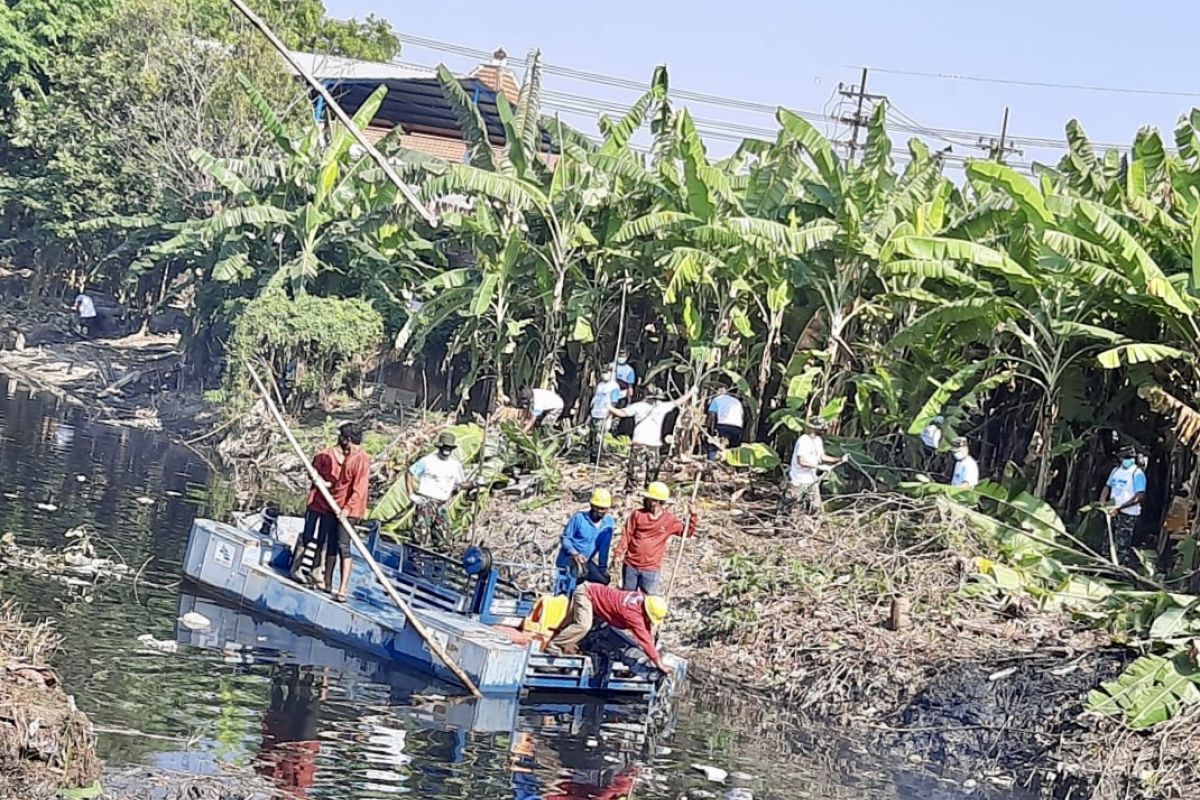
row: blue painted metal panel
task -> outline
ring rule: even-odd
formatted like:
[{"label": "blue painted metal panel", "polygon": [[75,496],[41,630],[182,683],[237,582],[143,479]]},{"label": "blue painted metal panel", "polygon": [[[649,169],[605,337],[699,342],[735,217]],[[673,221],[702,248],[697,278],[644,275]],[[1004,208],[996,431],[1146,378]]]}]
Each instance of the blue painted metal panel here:
[{"label": "blue painted metal panel", "polygon": [[[404,663],[450,682],[457,682],[450,670],[434,655],[398,609],[385,607],[373,594],[383,594],[365,565],[356,560],[351,579],[352,594],[346,603],[339,603],[325,593],[303,587],[268,567],[281,544],[225,524],[199,519],[193,525],[184,566],[186,576],[220,594],[236,598],[250,608],[312,630],[380,658]],[[475,620],[435,609],[414,609],[417,616],[450,657],[458,663],[484,693],[515,694],[521,690],[529,651]]]}]

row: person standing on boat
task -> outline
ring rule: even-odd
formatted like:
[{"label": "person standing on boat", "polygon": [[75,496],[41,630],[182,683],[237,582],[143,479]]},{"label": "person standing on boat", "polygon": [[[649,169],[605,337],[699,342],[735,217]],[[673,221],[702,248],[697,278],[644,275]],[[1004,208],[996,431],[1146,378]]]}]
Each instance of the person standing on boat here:
[{"label": "person standing on boat", "polygon": [[[685,524],[664,507],[670,499],[670,490],[663,482],[653,482],[643,494],[643,507],[631,513],[626,523],[614,557],[616,561],[622,562],[622,589],[629,591],[640,591],[646,594],[656,594],[659,587],[662,565],[669,540],[673,536],[684,536]],[[693,508],[686,529],[687,535],[694,536],[698,525],[698,515]]]},{"label": "person standing on boat", "polygon": [[319,452],[313,460],[313,465],[340,510],[340,514],[331,508],[315,484],[309,494],[304,527],[297,552],[300,564],[293,567],[293,577],[304,577],[305,550],[315,544],[317,557],[325,553],[324,585],[327,592],[334,594],[334,575],[340,564],[340,585],[334,598],[344,603],[348,592],[352,561],[350,537],[342,530],[341,521],[356,525],[366,514],[369,481],[370,459],[361,446],[363,436],[362,427],[349,421],[340,425],[337,444]]},{"label": "person standing on boat", "polygon": [[599,488],[592,493],[588,510],[578,512],[572,516],[562,533],[559,552],[556,561],[556,575],[554,591],[555,595],[569,595],[580,581],[608,584],[608,562],[615,521],[609,512],[612,505],[612,495],[607,489]]},{"label": "person standing on boat", "polygon": [[596,619],[615,629],[629,632],[650,661],[660,672],[669,673],[673,670],[665,664],[655,644],[653,628],[664,621],[668,612],[668,604],[665,597],[621,590],[593,583],[582,583],[575,590],[568,610],[566,624],[557,631],[546,644],[545,652],[550,656],[575,655],[579,653],[579,645],[591,630]]},{"label": "person standing on boat", "polygon": [[406,487],[415,507],[414,533],[419,543],[443,545],[448,541],[451,533],[451,525],[448,510],[452,497],[467,481],[462,463],[454,454],[456,443],[454,435],[448,431],[442,431],[436,442],[436,451],[423,457],[411,466],[405,476]]}]

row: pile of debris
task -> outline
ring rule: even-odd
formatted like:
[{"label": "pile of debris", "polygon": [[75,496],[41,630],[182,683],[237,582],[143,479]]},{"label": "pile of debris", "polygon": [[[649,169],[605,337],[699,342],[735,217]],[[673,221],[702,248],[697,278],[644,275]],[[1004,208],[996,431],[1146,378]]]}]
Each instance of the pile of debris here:
[{"label": "pile of debris", "polygon": [[100,763],[96,756],[93,730],[87,717],[75,707],[73,698],[65,694],[55,673],[47,666],[59,640],[47,622],[34,625],[24,623],[11,603],[0,606],[0,685],[0,797],[33,800],[58,797],[58,790],[88,788],[96,785],[100,774]]}]

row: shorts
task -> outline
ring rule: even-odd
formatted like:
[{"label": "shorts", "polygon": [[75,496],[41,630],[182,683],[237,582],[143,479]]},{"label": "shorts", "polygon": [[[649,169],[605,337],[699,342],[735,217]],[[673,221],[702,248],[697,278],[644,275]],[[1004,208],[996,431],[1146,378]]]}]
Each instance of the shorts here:
[{"label": "shorts", "polygon": [[306,543],[313,540],[315,535],[318,551],[324,550],[328,557],[340,556],[346,558],[351,556],[351,544],[348,537],[342,529],[339,519],[335,514],[328,512],[319,512],[311,509],[306,512],[302,541]]}]

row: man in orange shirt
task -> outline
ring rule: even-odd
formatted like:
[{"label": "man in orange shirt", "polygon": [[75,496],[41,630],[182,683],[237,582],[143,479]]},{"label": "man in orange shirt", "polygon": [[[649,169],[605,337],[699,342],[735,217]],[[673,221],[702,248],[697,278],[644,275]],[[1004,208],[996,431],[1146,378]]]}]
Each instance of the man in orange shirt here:
[{"label": "man in orange shirt", "polygon": [[318,453],[312,462],[341,511],[340,515],[333,511],[315,485],[311,488],[308,498],[304,529],[297,552],[299,558],[307,546],[315,541],[318,553],[323,549],[326,554],[324,578],[326,591],[332,594],[334,573],[340,561],[341,575],[340,587],[335,597],[340,603],[346,601],[352,561],[349,537],[341,528],[341,520],[357,525],[366,514],[369,479],[370,459],[361,446],[363,429],[355,423],[345,423],[340,426],[337,444]]},{"label": "man in orange shirt", "polygon": [[[663,559],[670,537],[684,535],[685,527],[682,521],[663,506],[670,498],[669,488],[663,482],[652,482],[643,495],[643,508],[633,511],[628,518],[613,559],[623,563],[622,578],[622,589],[626,591],[640,591],[650,596],[658,593]],[[698,514],[692,509],[686,535],[695,536],[698,521]]]}]

